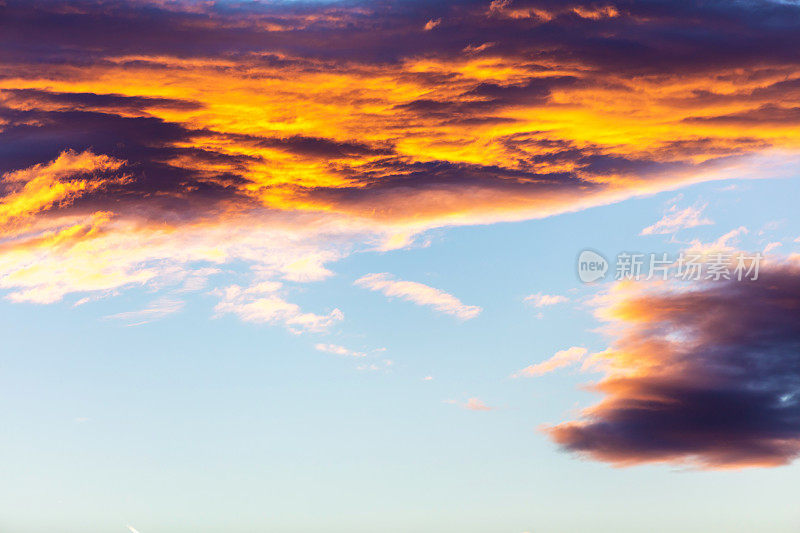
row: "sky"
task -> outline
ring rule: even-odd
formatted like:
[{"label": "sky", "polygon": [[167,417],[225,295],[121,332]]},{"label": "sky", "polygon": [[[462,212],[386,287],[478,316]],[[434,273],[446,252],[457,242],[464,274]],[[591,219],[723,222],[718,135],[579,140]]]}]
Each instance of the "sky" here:
[{"label": "sky", "polygon": [[[185,532],[612,532],[798,531],[796,492],[800,451],[800,146],[800,6],[792,2],[556,2],[542,1],[230,2],[166,0],[0,0],[0,458],[0,531],[16,533]],[[579,257],[587,249],[606,262],[605,275],[589,284],[582,280]],[[643,261],[643,276],[625,269],[625,257]],[[683,276],[689,258],[703,270],[697,278]],[[662,278],[649,267],[666,253]],[[736,278],[741,257],[753,268]]]}]

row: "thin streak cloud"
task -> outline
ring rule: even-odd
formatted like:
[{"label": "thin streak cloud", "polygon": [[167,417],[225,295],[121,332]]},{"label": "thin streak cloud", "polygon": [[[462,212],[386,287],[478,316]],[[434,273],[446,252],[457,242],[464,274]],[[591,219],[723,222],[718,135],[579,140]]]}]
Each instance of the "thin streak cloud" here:
[{"label": "thin streak cloud", "polygon": [[552,357],[542,362],[524,368],[511,375],[515,378],[522,377],[538,377],[554,371],[561,368],[575,364],[583,360],[587,353],[587,348],[575,346],[570,348],[556,352]]},{"label": "thin streak cloud", "polygon": [[421,283],[397,279],[387,273],[368,274],[353,283],[357,286],[380,292],[389,298],[396,297],[423,306],[431,307],[438,312],[451,315],[463,320],[469,320],[477,317],[482,311],[481,307],[463,304],[459,299],[448,293]]},{"label": "thin streak cloud", "polygon": [[525,297],[524,301],[537,308],[551,306],[561,304],[569,301],[568,297],[561,295],[557,295],[543,294],[542,292],[534,294]]}]

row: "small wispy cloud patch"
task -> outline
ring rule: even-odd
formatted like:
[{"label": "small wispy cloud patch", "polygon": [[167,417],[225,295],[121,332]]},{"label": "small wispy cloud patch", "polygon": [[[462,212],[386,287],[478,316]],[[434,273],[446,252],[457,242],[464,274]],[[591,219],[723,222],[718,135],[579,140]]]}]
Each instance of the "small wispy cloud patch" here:
[{"label": "small wispy cloud patch", "polygon": [[282,287],[281,282],[266,281],[247,288],[236,285],[215,292],[223,297],[215,308],[218,314],[234,314],[246,322],[276,324],[282,324],[295,334],[305,331],[323,331],[344,318],[343,314],[339,309],[335,309],[326,315],[305,312],[296,304],[286,301],[280,294]]},{"label": "small wispy cloud patch", "polygon": [[497,408],[487,405],[484,401],[477,397],[471,397],[465,402],[460,402],[452,399],[443,401],[445,403],[461,407],[468,410],[475,411],[491,411]]},{"label": "small wispy cloud patch", "polygon": [[474,45],[470,44],[463,49],[463,52],[470,54],[478,53],[486,50],[492,47],[497,43],[493,42],[486,42],[479,45]]},{"label": "small wispy cloud patch", "polygon": [[161,298],[150,303],[146,308],[135,311],[124,312],[106,316],[105,318],[111,320],[119,320],[129,322],[128,326],[135,326],[142,325],[178,312],[183,309],[184,305],[183,301],[166,298]]},{"label": "small wispy cloud patch", "polygon": [[390,368],[394,365],[394,361],[389,359],[385,359],[378,362],[368,363],[362,364],[356,367],[358,371],[366,371],[373,372],[382,370],[388,372]]},{"label": "small wispy cloud patch", "polygon": [[456,297],[443,291],[421,283],[396,279],[389,273],[373,273],[365,275],[353,283],[357,286],[380,292],[389,297],[397,297],[419,305],[432,307],[436,311],[454,316],[462,320],[467,320],[477,317],[482,311],[481,307],[464,304]]},{"label": "small wispy cloud patch", "polygon": [[368,356],[366,352],[361,352],[352,350],[342,346],[334,344],[329,344],[319,343],[314,346],[317,351],[335,354],[350,357],[355,357],[359,358]]},{"label": "small wispy cloud patch", "polygon": [[490,411],[496,409],[493,407],[491,407],[486,404],[480,399],[476,397],[473,397],[468,399],[466,403],[464,404],[464,408],[474,411]]},{"label": "small wispy cloud patch", "polygon": [[554,295],[544,294],[540,292],[528,296],[523,300],[537,308],[555,305],[569,301],[568,297],[561,295]]},{"label": "small wispy cloud patch", "polygon": [[438,19],[434,19],[428,20],[424,27],[424,31],[429,31],[435,28],[441,24],[441,18],[436,18]]},{"label": "small wispy cloud patch", "polygon": [[688,207],[684,209],[678,209],[677,205],[673,205],[661,219],[655,223],[645,228],[641,231],[640,235],[646,235],[669,234],[674,233],[681,229],[713,224],[712,221],[702,216],[704,210],[706,206],[694,207]]},{"label": "small wispy cloud patch", "polygon": [[574,346],[570,348],[556,352],[552,357],[540,363],[531,365],[511,375],[515,378],[520,377],[535,377],[544,375],[558,369],[578,363],[587,355],[587,349],[583,347]]},{"label": "small wispy cloud patch", "polygon": [[708,243],[704,243],[696,239],[691,242],[689,247],[686,251],[693,254],[709,255],[714,253],[729,252],[735,250],[735,245],[741,236],[748,234],[748,229],[743,225],[724,234],[714,241]]}]

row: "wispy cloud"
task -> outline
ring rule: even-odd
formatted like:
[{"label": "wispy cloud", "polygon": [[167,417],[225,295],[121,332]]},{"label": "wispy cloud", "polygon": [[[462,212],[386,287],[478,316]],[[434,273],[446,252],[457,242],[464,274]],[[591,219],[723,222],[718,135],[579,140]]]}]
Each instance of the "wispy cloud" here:
[{"label": "wispy cloud", "polygon": [[724,234],[714,241],[705,243],[697,239],[691,241],[686,252],[696,254],[709,255],[715,253],[728,252],[734,250],[740,236],[748,234],[748,230],[745,226],[741,226]]},{"label": "wispy cloud", "polygon": [[512,374],[512,377],[532,377],[541,376],[557,369],[565,367],[579,362],[587,355],[587,349],[583,347],[574,346],[570,348],[556,352],[552,357],[540,363],[529,366]]},{"label": "wispy cloud", "polygon": [[476,397],[473,397],[468,399],[464,406],[466,409],[474,411],[490,411],[496,409],[493,407],[491,407],[486,404],[480,399]]},{"label": "wispy cloud", "polygon": [[305,331],[322,331],[344,318],[343,314],[339,309],[335,309],[326,315],[320,315],[303,311],[297,304],[291,303],[283,299],[280,294],[282,287],[280,282],[265,281],[245,289],[235,284],[217,292],[223,299],[214,307],[218,314],[233,313],[246,322],[278,324],[284,324],[291,332],[298,333]]},{"label": "wispy cloud", "polygon": [[161,298],[152,302],[144,309],[133,311],[123,312],[106,316],[105,318],[111,320],[119,320],[129,322],[128,326],[135,326],[142,325],[178,312],[183,309],[184,305],[183,301],[166,298]]},{"label": "wispy cloud", "polygon": [[355,357],[359,358],[368,356],[366,352],[361,352],[352,350],[342,346],[334,344],[329,344],[319,343],[315,345],[315,349],[318,351],[340,355],[350,357]]},{"label": "wispy cloud", "polygon": [[378,362],[368,363],[364,363],[356,367],[358,371],[365,371],[374,372],[382,370],[388,372],[393,365],[394,365],[394,361],[388,359],[384,359]]},{"label": "wispy cloud", "polygon": [[[80,153],[67,149],[54,160],[0,175],[0,181],[4,184],[5,194],[0,197],[0,231],[8,223],[22,220],[56,205],[63,207],[67,206],[80,196],[108,185],[110,181],[123,182],[125,177],[99,179],[100,175],[117,172],[124,162],[102,155],[97,155],[88,150]],[[86,179],[94,173],[94,179]]]},{"label": "wispy cloud", "polygon": [[373,273],[362,277],[354,282],[354,285],[380,292],[389,297],[397,297],[424,306],[429,306],[439,312],[455,316],[463,320],[467,320],[477,317],[482,311],[481,307],[464,304],[456,297],[443,291],[421,283],[396,279],[391,274],[385,273]]},{"label": "wispy cloud", "polygon": [[441,24],[441,18],[437,18],[439,19],[431,19],[427,21],[423,29],[426,31],[429,31],[435,28]]},{"label": "wispy cloud", "polygon": [[465,402],[460,402],[452,399],[443,401],[445,403],[458,406],[468,410],[475,411],[491,411],[497,409],[494,407],[492,407],[486,404],[484,401],[477,397],[471,397]]},{"label": "wispy cloud", "polygon": [[537,308],[555,305],[569,301],[568,297],[561,295],[552,295],[540,293],[538,293],[527,296],[524,300]]},{"label": "wispy cloud", "polygon": [[652,225],[645,228],[641,231],[640,235],[668,234],[677,232],[678,230],[700,226],[714,224],[710,219],[703,218],[702,214],[706,206],[694,207],[688,207],[684,209],[678,209],[677,205],[673,205],[661,219]]}]

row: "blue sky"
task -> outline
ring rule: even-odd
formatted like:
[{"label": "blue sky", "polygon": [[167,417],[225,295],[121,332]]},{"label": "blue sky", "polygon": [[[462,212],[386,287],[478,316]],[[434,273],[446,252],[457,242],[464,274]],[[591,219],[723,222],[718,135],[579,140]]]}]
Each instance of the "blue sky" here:
[{"label": "blue sky", "polygon": [[[677,238],[711,240],[742,224],[749,230],[739,247],[759,251],[769,242],[782,241],[786,250],[796,251],[800,225],[792,198],[797,178],[710,183],[537,221],[435,231],[424,237],[431,244],[400,251],[359,253],[335,264],[333,278],[306,286],[294,296],[306,309],[342,308],[347,320],[324,334],[296,335],[279,326],[245,324],[231,315],[213,319],[213,299],[206,294],[193,295],[181,312],[136,327],[103,317],[145,305],[154,295],[141,290],[74,308],[68,302],[51,306],[3,303],[2,416],[4,423],[2,513],[8,531],[124,531],[128,522],[140,531],[319,531],[542,531],[600,530],[605,531],[707,531],[795,530],[798,520],[793,493],[798,466],[769,470],[710,472],[660,465],[621,469],[580,460],[557,449],[536,427],[562,420],[597,397],[578,388],[598,376],[565,369],[536,378],[510,379],[511,373],[572,345],[600,351],[607,344],[585,300],[603,287],[581,285],[574,272],[575,253],[588,246],[613,256],[616,250],[678,251],[668,235],[642,237],[637,234],[670,205],[706,205],[705,214],[714,224],[679,231]],[[364,273],[384,271],[444,289],[483,309],[480,317],[467,321],[351,286]],[[570,302],[535,310],[523,297],[542,291],[569,296]],[[362,359],[315,351],[317,342],[333,343],[371,353]],[[465,402],[473,396],[495,409],[474,412],[445,401]],[[379,370],[358,370],[364,363],[375,363]],[[52,324],[45,336],[38,324]]]}]

